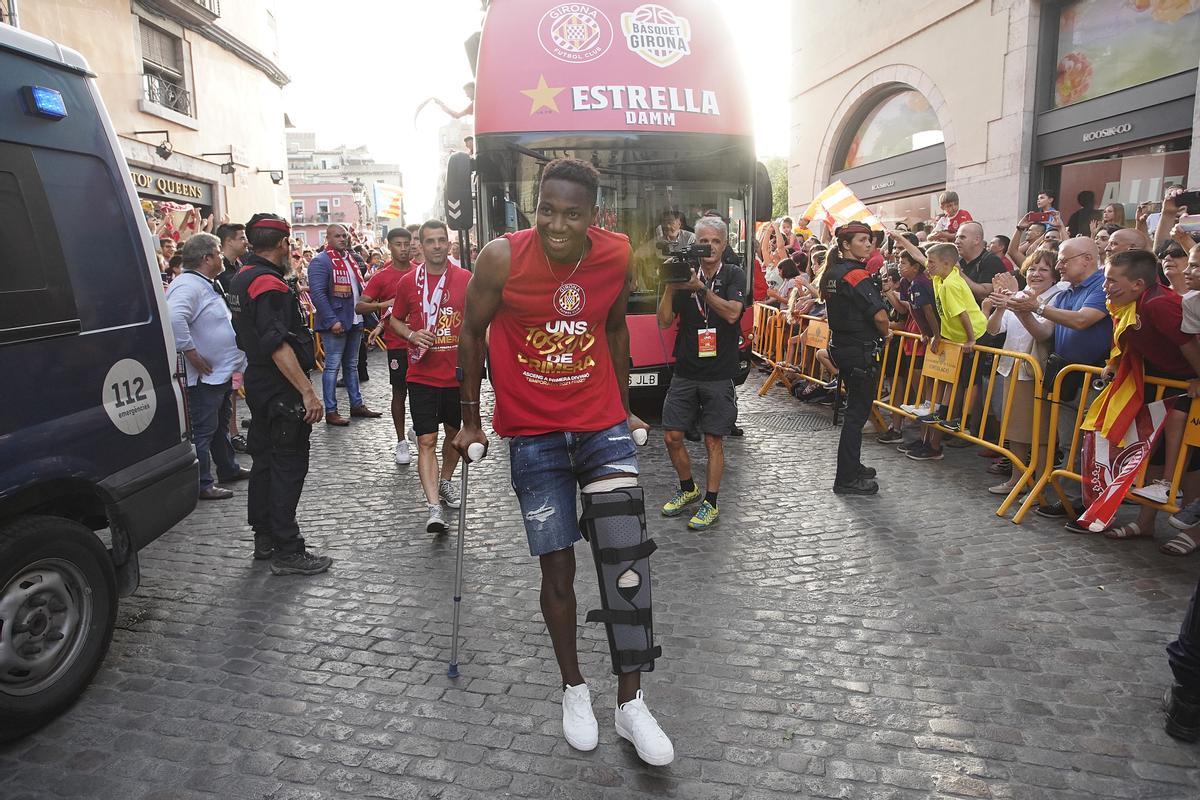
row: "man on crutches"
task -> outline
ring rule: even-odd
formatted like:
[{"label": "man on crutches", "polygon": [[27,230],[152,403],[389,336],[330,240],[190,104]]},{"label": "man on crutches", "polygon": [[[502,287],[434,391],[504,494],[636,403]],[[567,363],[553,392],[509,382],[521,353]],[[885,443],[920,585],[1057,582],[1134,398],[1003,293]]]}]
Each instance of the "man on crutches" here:
[{"label": "man on crutches", "polygon": [[[465,456],[472,444],[486,444],[479,413],[479,390],[489,324],[489,374],[496,398],[493,427],[501,437],[510,437],[510,467],[532,555],[539,556],[542,577],[540,602],[563,681],[563,731],[570,746],[583,751],[596,748],[598,729],[576,651],[575,544],[583,533],[589,540],[598,572],[602,609],[588,613],[588,620],[606,624],[614,673],[619,675],[615,727],[647,764],[664,765],[674,760],[673,746],[643,701],[640,675],[651,670],[661,650],[653,644],[649,560],[656,545],[646,538],[644,500],[638,479],[634,434],[643,442],[647,425],[628,411],[629,336],[624,317],[632,275],[632,253],[627,237],[594,227],[599,176],[590,163],[560,158],[544,167],[534,227],[489,242],[480,254],[468,290],[459,347],[463,425],[453,444]],[[576,519],[576,485],[581,489],[582,516]]]}]

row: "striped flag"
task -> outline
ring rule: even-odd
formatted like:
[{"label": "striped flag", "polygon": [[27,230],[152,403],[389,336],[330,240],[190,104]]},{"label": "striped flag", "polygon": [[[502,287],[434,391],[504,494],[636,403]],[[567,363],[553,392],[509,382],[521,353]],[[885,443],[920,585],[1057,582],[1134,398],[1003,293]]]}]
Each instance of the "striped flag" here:
[{"label": "striped flag", "polygon": [[1130,490],[1143,464],[1153,449],[1161,432],[1167,413],[1167,400],[1159,400],[1149,405],[1137,407],[1133,421],[1122,434],[1120,445],[1092,429],[1083,434],[1083,465],[1082,474],[1083,500],[1087,507],[1078,522],[1095,533],[1106,530],[1111,524],[1123,500]]},{"label": "striped flag", "polygon": [[1120,342],[1125,333],[1137,325],[1136,301],[1118,307],[1108,306],[1114,323],[1113,342],[1110,354],[1110,360],[1121,356],[1115,377],[1091,403],[1081,428],[1086,431],[1097,431],[1116,447],[1125,444],[1122,438],[1131,430],[1131,425],[1138,411],[1143,406],[1144,366],[1140,354],[1133,352],[1125,352]]},{"label": "striped flag", "polygon": [[867,224],[874,230],[883,230],[883,226],[880,222],[842,181],[836,181],[821,191],[811,203],[802,216],[808,220],[818,219],[818,214],[824,212],[827,226],[831,228],[836,224],[842,224],[852,221],[859,221]]},{"label": "striped flag", "polygon": [[402,213],[403,187],[382,183],[374,183],[373,187],[375,199],[376,217],[380,219],[401,219]]}]

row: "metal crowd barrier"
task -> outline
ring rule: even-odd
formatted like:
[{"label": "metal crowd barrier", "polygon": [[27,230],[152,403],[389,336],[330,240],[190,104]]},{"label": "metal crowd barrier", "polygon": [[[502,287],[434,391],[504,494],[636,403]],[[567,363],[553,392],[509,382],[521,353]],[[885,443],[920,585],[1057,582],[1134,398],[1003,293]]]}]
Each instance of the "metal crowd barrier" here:
[{"label": "metal crowd barrier", "polygon": [[[995,513],[1003,517],[1027,487],[1034,484],[1040,448],[1042,404],[1036,400],[1042,396],[1042,366],[1029,354],[982,346],[974,346],[969,363],[969,376],[965,387],[978,389],[977,378],[986,374],[979,400],[969,391],[960,396],[963,349],[960,345],[943,341],[937,354],[925,350],[921,371],[917,372],[917,356],[907,358],[907,369],[901,370],[905,360],[901,358],[904,341],[920,344],[922,338],[916,333],[893,331],[893,346],[884,346],[875,409],[915,420],[915,415],[900,408],[910,399],[917,406],[920,398],[928,398],[932,407],[937,407],[941,386],[949,383],[951,387],[948,405],[951,421],[958,420],[958,430],[937,424],[943,433],[981,446],[1009,459],[1018,480]],[[1008,447],[1007,436],[1017,380],[1007,380],[998,415],[999,425],[988,425],[997,388],[999,359],[1004,356],[1014,358],[1009,375],[1018,375],[1021,363],[1028,365],[1032,375],[1034,403],[1032,409],[1030,455],[1027,464]],[[968,428],[968,419],[973,407],[979,408],[976,427]],[[876,425],[882,427],[882,419],[876,414]]]},{"label": "metal crowd barrier", "polygon": [[[1102,373],[1101,367],[1072,364],[1064,367],[1056,376],[1051,394],[1042,402],[1048,407],[1050,436],[1045,444],[1045,467],[1040,477],[1012,519],[1013,523],[1020,523],[1035,502],[1044,502],[1045,489],[1052,488],[1072,519],[1079,515],[1059,483],[1062,478],[1082,482],[1079,464],[1083,431],[1082,426],[1089,407],[1100,389],[1092,384]],[[1131,493],[1127,496],[1127,500],[1173,514],[1180,509],[1175,501],[1191,448],[1200,446],[1200,399],[1193,399],[1190,404],[1185,432],[1171,476],[1167,502],[1161,504]],[[1071,424],[1073,432],[1062,466],[1055,467],[1058,424],[1064,407],[1073,413]],[[1143,398],[1146,404],[1162,399],[1167,388],[1186,389],[1186,382],[1147,376],[1144,381],[1145,385],[1155,387],[1153,397]],[[1073,373],[1082,373],[1082,386],[1074,409],[1061,401],[1063,383]],[[1143,487],[1145,480],[1145,464],[1134,482],[1136,487]],[[1165,430],[1160,436],[1160,444],[1166,435]]]},{"label": "metal crowd barrier", "polygon": [[314,344],[314,351],[315,371],[323,371],[324,367],[325,353],[322,341],[321,336],[315,329],[316,319],[315,321],[316,314],[315,310],[308,310],[308,327],[313,332]]},{"label": "metal crowd barrier", "polygon": [[786,311],[756,302],[755,307],[755,354],[772,370],[758,392],[764,397],[776,383],[781,383],[790,391],[796,380],[825,383],[829,377],[816,358],[817,351],[828,347],[830,332],[825,319],[809,315],[801,315],[799,324],[788,322]]}]

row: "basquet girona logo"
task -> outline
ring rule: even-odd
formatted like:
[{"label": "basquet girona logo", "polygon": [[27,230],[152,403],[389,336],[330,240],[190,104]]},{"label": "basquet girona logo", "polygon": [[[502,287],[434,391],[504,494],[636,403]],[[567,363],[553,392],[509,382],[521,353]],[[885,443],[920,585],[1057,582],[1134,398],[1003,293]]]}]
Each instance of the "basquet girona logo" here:
[{"label": "basquet girona logo", "polygon": [[542,17],[538,27],[538,38],[545,51],[559,60],[569,63],[587,63],[600,57],[611,47],[614,36],[613,26],[605,14],[594,6],[584,3],[561,3],[552,7]]},{"label": "basquet girona logo", "polygon": [[691,30],[689,21],[685,17],[678,16],[663,6],[655,4],[644,4],[629,12],[621,13],[621,26],[626,39],[628,48],[648,62],[660,68],[668,67],[690,53]]}]

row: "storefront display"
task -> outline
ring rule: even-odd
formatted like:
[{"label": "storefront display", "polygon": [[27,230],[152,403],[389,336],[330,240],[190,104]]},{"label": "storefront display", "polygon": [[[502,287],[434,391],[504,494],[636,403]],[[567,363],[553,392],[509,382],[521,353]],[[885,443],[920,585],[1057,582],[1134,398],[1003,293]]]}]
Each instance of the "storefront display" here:
[{"label": "storefront display", "polygon": [[1080,208],[1077,198],[1081,192],[1092,191],[1097,210],[1114,203],[1123,206],[1125,220],[1131,224],[1135,218],[1137,204],[1147,201],[1161,201],[1166,186],[1173,183],[1184,184],[1188,173],[1190,138],[1182,138],[1156,145],[1140,147],[1102,157],[1047,166],[1044,171],[1048,184],[1059,186],[1059,208],[1067,217]]}]

